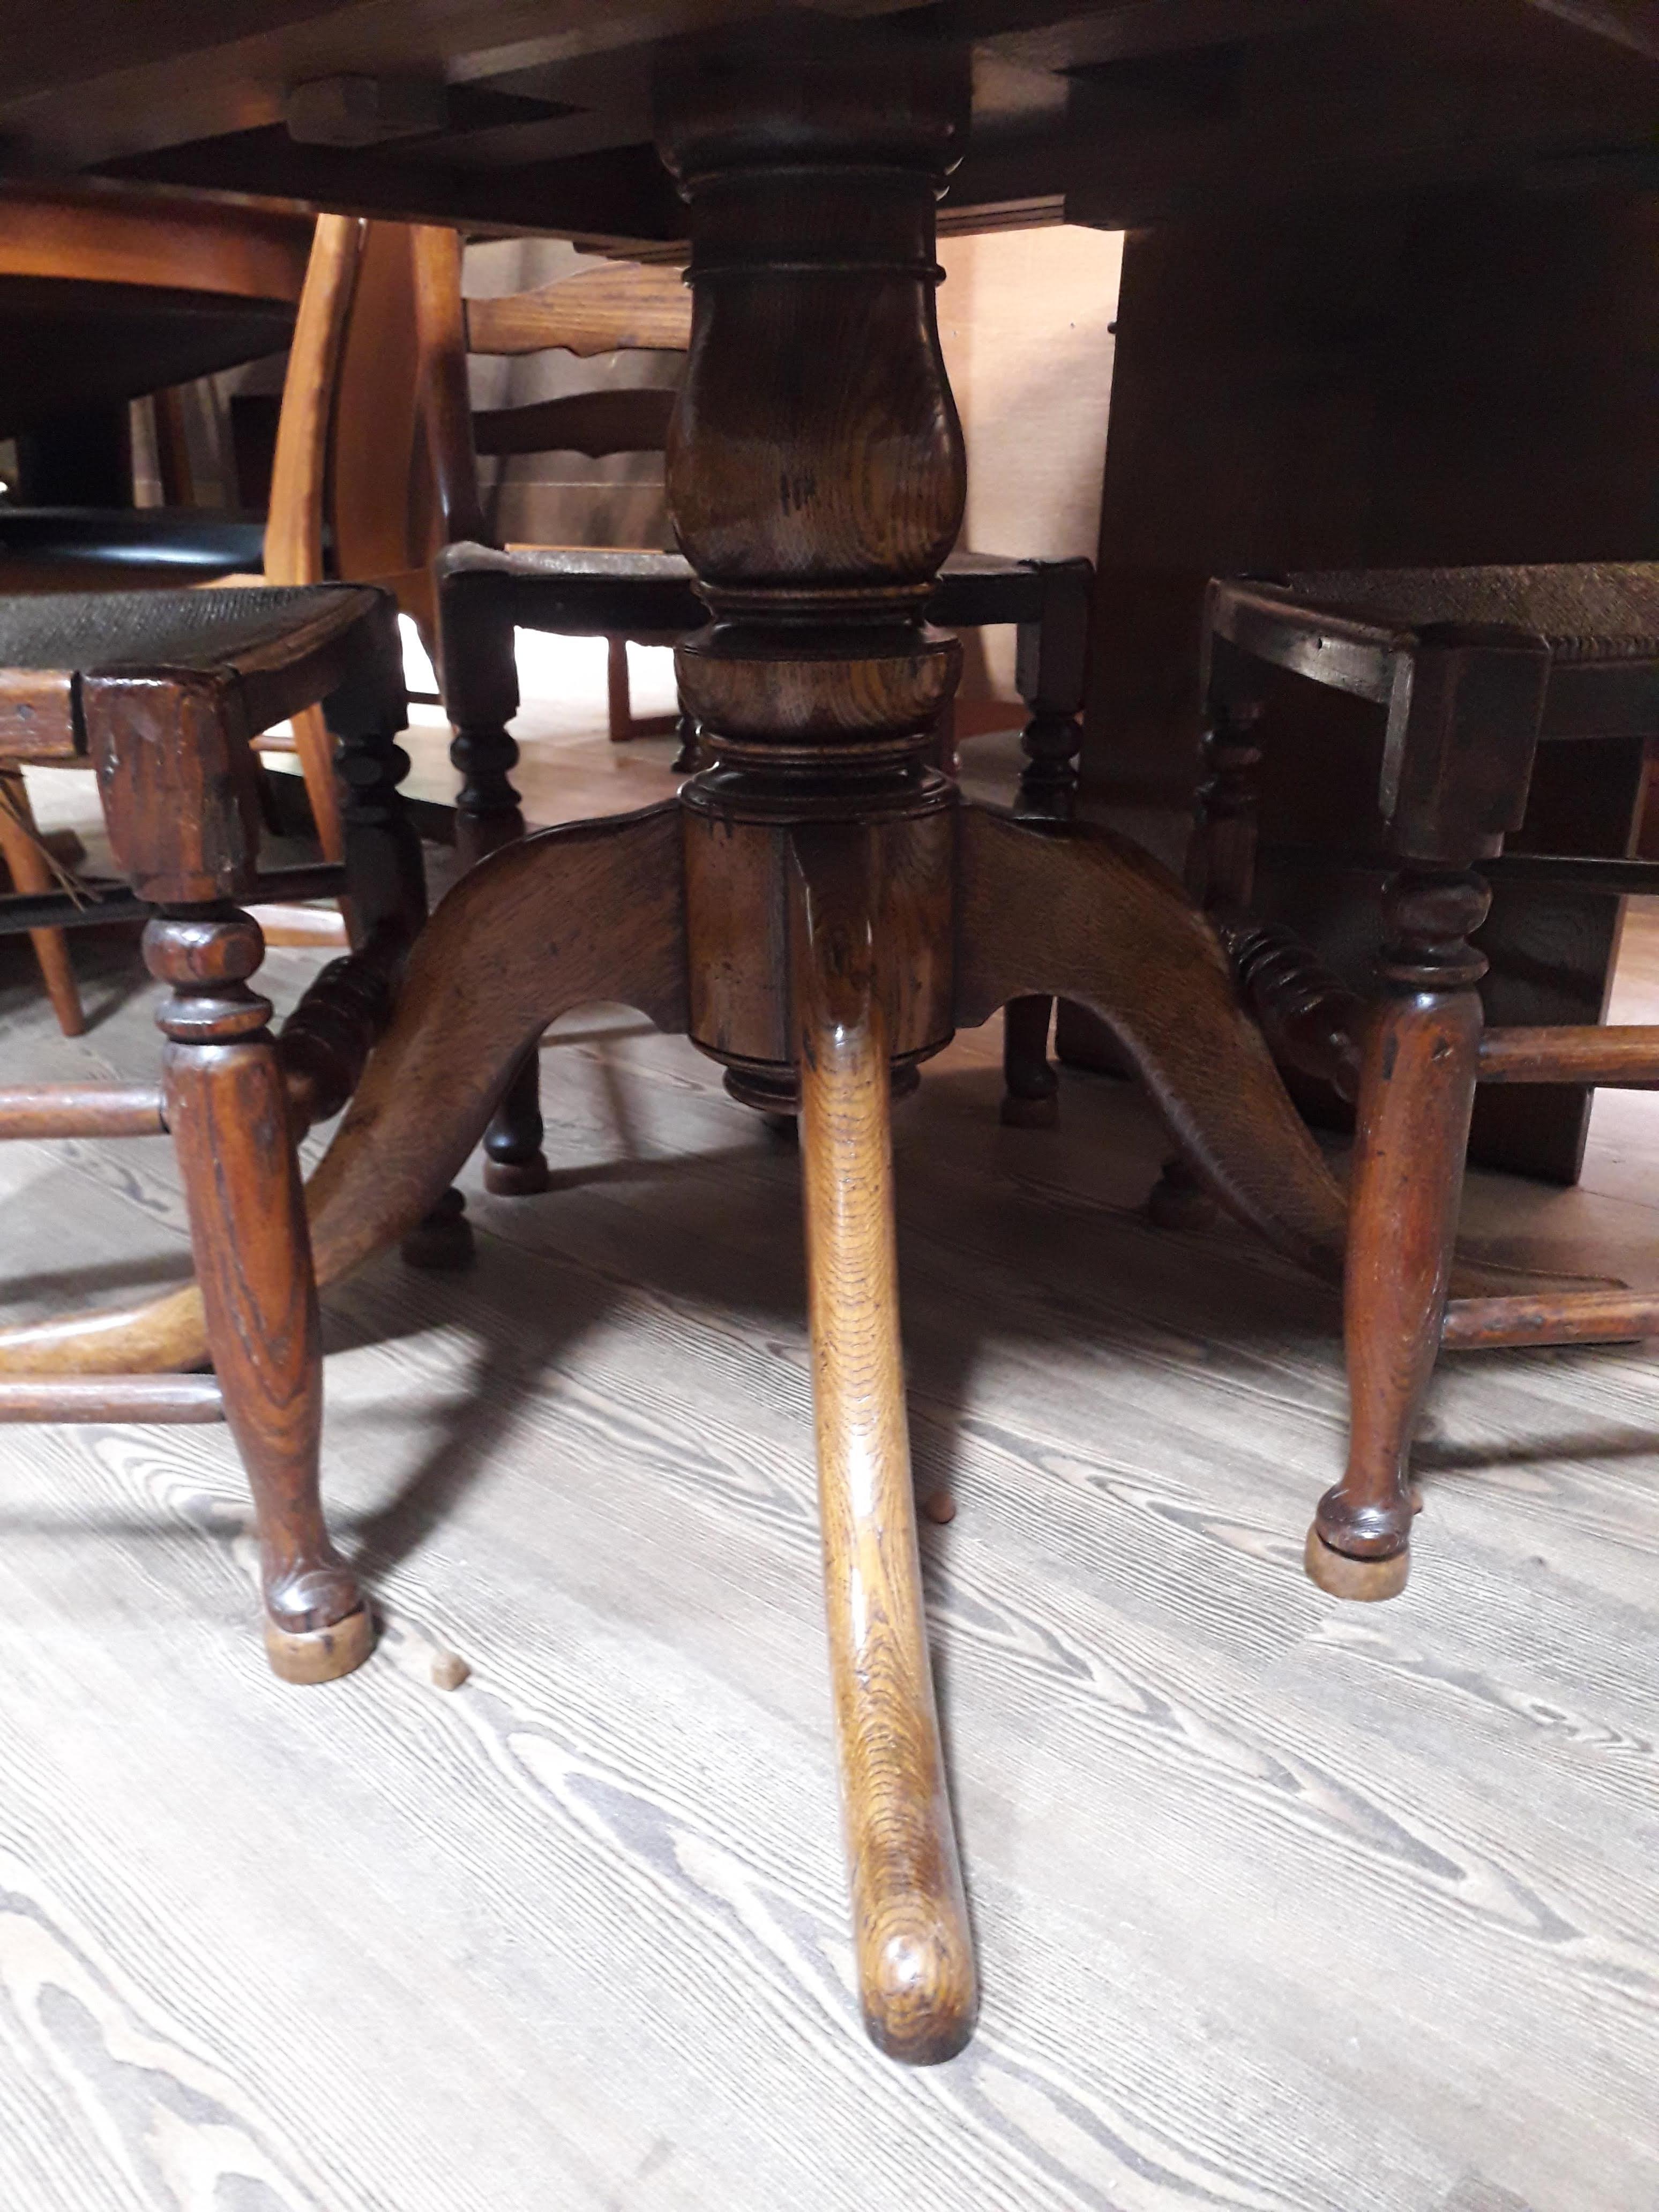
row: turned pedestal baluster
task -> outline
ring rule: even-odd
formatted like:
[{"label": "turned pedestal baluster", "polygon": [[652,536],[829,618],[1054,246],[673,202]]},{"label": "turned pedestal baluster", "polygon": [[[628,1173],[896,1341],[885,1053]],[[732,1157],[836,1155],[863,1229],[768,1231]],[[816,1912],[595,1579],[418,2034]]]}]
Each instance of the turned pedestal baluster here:
[{"label": "turned pedestal baluster", "polygon": [[774,1114],[800,1105],[827,1612],[863,2007],[872,2036],[896,2057],[932,2062],[960,2049],[975,2016],[975,1978],[929,1677],[899,1352],[889,1124],[893,1087],[951,1035],[955,788],[924,765],[924,751],[959,673],[960,648],[922,618],[962,516],[966,475],[934,320],[934,198],[960,152],[967,89],[958,65],[895,40],[876,82],[842,35],[807,31],[706,55],[664,88],[659,139],[690,207],[695,317],[688,371],[668,459],[670,507],[712,621],[678,650],[679,688],[709,764],[684,787],[690,1035],[726,1065],[736,1095]]},{"label": "turned pedestal baluster", "polygon": [[1310,1578],[1336,1595],[1363,1599],[1391,1597],[1405,1586],[1413,1505],[1407,1463],[1414,1423],[1439,1349],[1476,1076],[1482,1015],[1477,986],[1487,963],[1466,940],[1486,916],[1490,894],[1474,872],[1426,869],[1396,875],[1385,890],[1382,1000],[1373,1016],[1361,1065],[1345,1291],[1345,1327],[1351,1406],[1350,1452],[1343,1480],[1321,1499],[1306,1548]]},{"label": "turned pedestal baluster", "polygon": [[270,1006],[246,985],[264,955],[259,928],[247,915],[229,907],[176,914],[147,926],[143,949],[149,972],[171,987],[157,1018],[165,1036],[163,1083],[166,1117],[180,1164],[210,1349],[228,1422],[252,1488],[259,1541],[267,1649],[274,1670],[290,1682],[321,1682],[352,1670],[367,1657],[374,1640],[370,1615],[353,1574],[333,1548],[323,1520],[319,1481],[322,1381],[319,1325],[307,1223],[282,1070],[268,1023]]}]

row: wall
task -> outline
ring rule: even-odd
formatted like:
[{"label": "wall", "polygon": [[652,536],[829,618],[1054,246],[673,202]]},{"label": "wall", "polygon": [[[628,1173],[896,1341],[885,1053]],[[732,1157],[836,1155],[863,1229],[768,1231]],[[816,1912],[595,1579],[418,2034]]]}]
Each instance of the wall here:
[{"label": "wall", "polygon": [[[967,440],[969,497],[963,542],[975,551],[1029,557],[1095,556],[1112,372],[1122,234],[1066,226],[943,240],[939,253],[947,277],[938,295],[941,339]],[[1000,630],[982,635],[989,678],[997,696],[1012,696],[1013,634]],[[971,665],[963,689],[968,696],[984,684]]]}]

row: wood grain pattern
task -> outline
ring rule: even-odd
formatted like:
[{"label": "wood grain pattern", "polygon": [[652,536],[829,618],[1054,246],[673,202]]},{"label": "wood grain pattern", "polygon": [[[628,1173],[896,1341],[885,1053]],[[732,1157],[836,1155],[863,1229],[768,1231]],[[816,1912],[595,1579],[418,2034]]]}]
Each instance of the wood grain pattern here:
[{"label": "wood grain pattern", "polygon": [[[1224,1203],[1277,1248],[1330,1279],[1340,1274],[1346,1237],[1341,1190],[1283,1091],[1259,1032],[1238,1005],[1224,955],[1210,928],[1165,871],[1128,842],[1083,825],[1055,834],[975,805],[964,810],[962,823],[963,934],[956,1014],[964,1025],[982,1022],[1009,1000],[1038,993],[1084,1003],[1113,1024],[1194,1166]],[[1021,916],[1044,914],[1041,932],[1023,926]]]},{"label": "wood grain pattern", "polygon": [[0,1139],[36,1139],[52,1136],[141,1135],[166,1133],[161,1094],[155,1085],[11,1085],[0,1091]]},{"label": "wood grain pattern", "polygon": [[209,1375],[60,1377],[38,1381],[12,1378],[0,1379],[0,1420],[21,1422],[80,1421],[104,1424],[158,1422],[216,1422],[224,1419],[222,1395],[217,1379]]},{"label": "wood grain pattern", "polygon": [[[1473,2173],[1543,2212],[1646,2204],[1659,2184],[1646,2118],[1656,2064],[1650,1705],[1659,1368],[1635,1352],[1443,1362],[1418,1578],[1394,1607],[1342,1610],[1305,1585],[1295,1557],[1310,1489],[1340,1462],[1341,1363],[1326,1302],[1242,1233],[1155,1237],[1138,1213],[1164,1139],[1132,1087],[1066,1075],[1064,1124],[1039,1157],[999,1129],[995,1024],[957,1040],[893,1121],[916,1479],[950,1477],[957,1518],[921,1536],[951,1783],[987,1969],[982,2024],[962,2059],[919,2074],[885,2063],[860,2036],[828,1739],[796,1161],[722,1096],[717,1066],[621,1014],[573,1017],[543,1054],[558,1194],[533,1206],[489,1200],[468,1169],[482,1262],[465,1286],[410,1276],[392,1258],[331,1293],[325,1474],[336,1534],[371,1569],[388,1623],[377,1662],[322,1699],[282,1692],[246,1640],[245,1487],[223,1429],[0,1431],[0,1766],[7,1808],[0,1940],[0,2192],[9,2203],[173,2212],[191,2187],[300,2212],[607,2212],[618,2194],[672,2211],[1145,2210],[1437,2212]],[[112,1295],[185,1258],[175,1172],[165,1144],[9,1146],[0,1160],[14,1256],[49,1237],[53,1267]],[[1595,1193],[1640,1169],[1640,1134],[1602,1152],[1593,1132],[1589,1188],[1563,1195],[1474,1176],[1469,1206],[1510,1248],[1632,1273],[1658,1248],[1650,1204]],[[0,1005],[16,1076],[153,1074],[155,1039],[142,991],[72,1045],[33,997]],[[272,952],[261,988],[291,1006],[319,957]],[[343,1840],[323,1855],[290,1844],[301,1788],[309,1830]],[[430,1686],[440,1650],[473,1668],[459,1692]],[[290,2031],[324,1975],[334,1994],[303,2038]],[[442,2011],[442,2038],[407,2037],[423,2008]]]},{"label": "wood grain pattern", "polygon": [[[480,1136],[511,1070],[546,1024],[571,1006],[612,999],[635,1005],[661,1028],[685,1027],[679,820],[672,805],[546,833],[505,848],[462,878],[416,944],[392,1021],[307,1192],[319,1281],[333,1282],[420,1218],[447,1188]],[[481,932],[473,919],[481,909],[490,920]]]},{"label": "wood grain pattern", "polygon": [[604,264],[537,290],[465,302],[467,350],[486,356],[520,356],[557,348],[583,357],[623,349],[686,350],[691,323],[691,298],[678,268]]},{"label": "wood grain pattern", "polygon": [[1641,1340],[1659,1332],[1659,1309],[1651,1295],[1620,1290],[1525,1297],[1455,1299],[1447,1304],[1440,1339],[1443,1350],[1462,1350]]},{"label": "wood grain pattern", "polygon": [[213,293],[260,301],[293,301],[300,298],[306,270],[307,219],[276,210],[222,209],[190,197],[122,193],[66,181],[54,185],[9,183],[0,187],[0,274]]},{"label": "wood grain pattern", "polygon": [[1479,878],[1445,872],[1397,874],[1388,890],[1382,997],[1370,1020],[1361,1067],[1344,1306],[1351,1410],[1349,1456],[1342,1481],[1321,1498],[1306,1551],[1310,1576],[1336,1595],[1364,1598],[1395,1596],[1405,1583],[1413,1510],[1407,1462],[1415,1422],[1440,1344],[1477,1073],[1481,1011],[1476,988],[1486,963],[1467,941],[1486,915],[1489,897]]},{"label": "wood grain pattern", "polygon": [[1506,1027],[1484,1030],[1480,1042],[1479,1079],[1483,1085],[1573,1080],[1610,1087],[1646,1088],[1659,1082],[1659,1029],[1650,1025],[1563,1025],[1557,1027]]},{"label": "wood grain pattern", "polygon": [[925,1622],[900,1344],[887,1033],[876,982],[869,849],[857,824],[797,831],[790,841],[790,921],[799,1034],[801,1145],[819,1490],[831,1667],[863,2012],[872,2037],[888,2055],[923,2064],[953,2057],[971,2034],[977,2007],[976,1976],[939,1741]]},{"label": "wood grain pattern", "polygon": [[[324,214],[317,220],[289,358],[277,428],[264,550],[264,575],[273,585],[322,582],[331,439],[341,362],[363,245],[364,226],[355,217]],[[333,773],[333,747],[319,707],[298,709],[289,720],[321,846],[326,858],[338,860],[343,854],[343,833]]]}]

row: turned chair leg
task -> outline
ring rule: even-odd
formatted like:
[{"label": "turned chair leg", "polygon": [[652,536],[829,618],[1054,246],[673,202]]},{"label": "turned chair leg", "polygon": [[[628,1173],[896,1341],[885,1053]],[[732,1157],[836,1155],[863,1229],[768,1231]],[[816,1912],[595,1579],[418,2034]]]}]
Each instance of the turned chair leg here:
[{"label": "turned chair leg", "polygon": [[212,908],[150,922],[143,947],[149,972],[172,987],[160,1012],[167,1117],[181,1167],[208,1340],[228,1420],[252,1485],[260,1547],[266,1647],[272,1668],[286,1681],[328,1681],[360,1666],[374,1647],[373,1620],[356,1578],[330,1542],[319,1491],[322,1376],[318,1301],[301,1181],[268,1002],[246,987],[264,953],[258,924],[234,908]]},{"label": "turned chair leg", "polygon": [[[38,834],[21,771],[0,769],[0,849],[18,893],[43,893],[57,889],[50,866],[38,842]],[[82,1035],[86,1024],[65,931],[48,927],[29,932],[30,942],[60,1030],[66,1037]]]},{"label": "turned chair leg", "polygon": [[[464,778],[458,798],[457,850],[462,863],[468,867],[525,836],[525,823],[517,793],[509,778],[519,757],[517,745],[504,727],[467,727],[459,728],[452,745],[452,759]],[[532,1046],[521,1059],[491,1121],[484,1139],[486,1188],[495,1195],[534,1195],[548,1189],[550,1174],[543,1148],[544,1127],[540,1109],[538,1046]]]},{"label": "turned chair leg", "polygon": [[[1079,716],[1083,699],[1093,574],[1088,562],[1068,562],[1046,565],[1046,614],[1042,621],[1020,626],[1018,644],[1016,684],[1031,710],[1020,738],[1024,761],[1012,811],[1024,822],[1067,822],[1073,817],[1083,732]],[[1005,1126],[1030,1129],[1056,1127],[1059,1121],[1059,1078],[1048,1056],[1054,1007],[1051,999],[1032,997],[1011,1001],[1005,1011],[1001,1120]]]},{"label": "turned chair leg", "polygon": [[[1194,793],[1193,829],[1184,871],[1187,888],[1207,915],[1217,920],[1240,920],[1251,906],[1258,832],[1261,699],[1259,674],[1219,641],[1213,642],[1206,693],[1206,723],[1201,746],[1203,776]],[[1169,1158],[1148,1196],[1146,1212],[1154,1225],[1176,1231],[1213,1227],[1220,1211],[1188,1163],[1178,1154]]]},{"label": "turned chair leg", "polygon": [[1011,1000],[1004,1011],[1003,1071],[1005,1091],[1000,1106],[1000,1119],[1006,1126],[1024,1128],[1050,1128],[1058,1125],[1058,1076],[1048,1056],[1048,1044],[1054,1001],[1045,996],[1027,996]]},{"label": "turned chair leg", "polygon": [[606,637],[607,653],[606,679],[608,735],[611,744],[631,741],[635,734],[631,701],[631,689],[626,637],[612,633]]},{"label": "turned chair leg", "polygon": [[701,745],[701,734],[696,719],[682,708],[678,717],[676,727],[678,747],[670,771],[675,774],[693,774],[698,769]]},{"label": "turned chair leg", "polygon": [[941,1754],[926,1633],[900,1347],[890,1139],[890,1074],[882,1014],[872,989],[870,909],[849,860],[860,832],[799,832],[793,842],[792,928],[799,1033],[800,1111],[819,1481],[830,1658],[862,2003],[870,2035],[884,2051],[917,2063],[947,2059],[966,2044],[976,2011],[976,1977]]},{"label": "turned chair leg", "polygon": [[1464,940],[1486,915],[1486,887],[1475,876],[1443,872],[1397,875],[1385,894],[1384,999],[1366,1039],[1361,1070],[1345,1285],[1345,1329],[1351,1406],[1350,1454],[1343,1480],[1321,1499],[1306,1547],[1307,1571],[1318,1586],[1340,1597],[1375,1601],[1395,1595],[1407,1583],[1414,1500],[1408,1465],[1414,1425],[1437,1354],[1450,1271],[1483,1021],[1476,985],[1486,963]]}]

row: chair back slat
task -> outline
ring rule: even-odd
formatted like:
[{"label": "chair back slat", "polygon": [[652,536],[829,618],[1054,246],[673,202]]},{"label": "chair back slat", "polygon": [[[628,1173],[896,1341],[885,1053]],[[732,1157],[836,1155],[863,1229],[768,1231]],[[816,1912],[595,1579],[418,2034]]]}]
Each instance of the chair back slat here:
[{"label": "chair back slat", "polygon": [[595,459],[619,453],[665,451],[676,393],[658,388],[611,388],[566,396],[513,408],[480,411],[473,416],[474,444],[479,454],[502,455],[571,451]]},{"label": "chair back slat", "polygon": [[467,350],[482,355],[507,357],[559,349],[583,357],[623,350],[686,351],[690,341],[691,298],[678,268],[609,264],[535,290],[497,298],[469,300],[465,304]]}]

